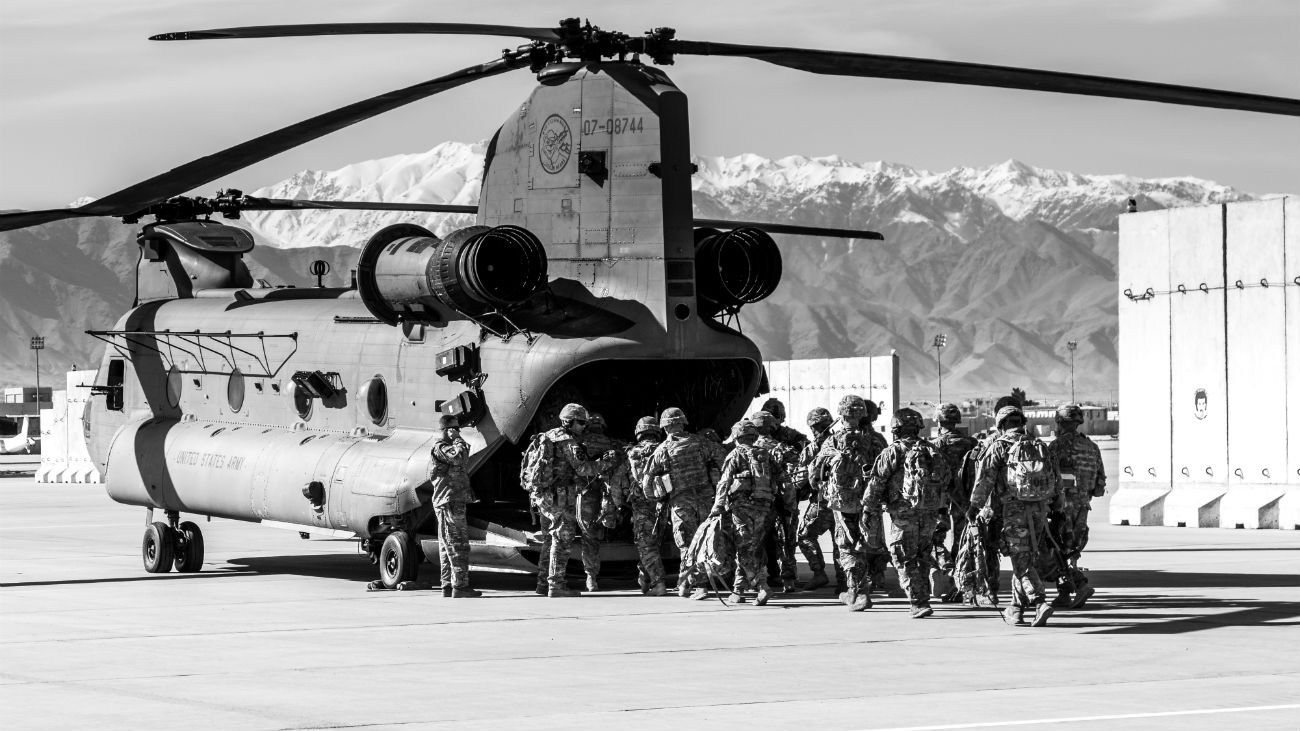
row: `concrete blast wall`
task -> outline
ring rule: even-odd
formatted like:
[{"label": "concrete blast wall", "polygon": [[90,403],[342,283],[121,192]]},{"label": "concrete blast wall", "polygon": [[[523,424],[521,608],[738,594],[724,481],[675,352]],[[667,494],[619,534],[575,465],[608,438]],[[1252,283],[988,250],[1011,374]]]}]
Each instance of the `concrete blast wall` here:
[{"label": "concrete blast wall", "polygon": [[100,483],[101,475],[89,455],[84,435],[83,418],[87,404],[92,397],[89,387],[94,383],[97,370],[68,371],[66,391],[54,391],[51,408],[41,410],[42,438],[41,466],[35,474],[35,481],[39,483]]},{"label": "concrete blast wall", "polygon": [[843,396],[854,394],[873,401],[881,408],[881,414],[874,425],[889,439],[889,421],[898,405],[899,362],[896,354],[886,356],[782,361],[765,361],[765,367],[771,392],[756,399],[748,413],[758,411],[767,399],[775,397],[782,401],[787,411],[787,425],[809,435],[805,417],[813,408],[824,407],[835,416],[837,403]]},{"label": "concrete blast wall", "polygon": [[1148,212],[1121,216],[1119,252],[1119,326],[1120,402],[1124,413],[1118,492],[1110,503],[1110,519],[1114,524],[1300,529],[1300,199],[1290,198]]}]

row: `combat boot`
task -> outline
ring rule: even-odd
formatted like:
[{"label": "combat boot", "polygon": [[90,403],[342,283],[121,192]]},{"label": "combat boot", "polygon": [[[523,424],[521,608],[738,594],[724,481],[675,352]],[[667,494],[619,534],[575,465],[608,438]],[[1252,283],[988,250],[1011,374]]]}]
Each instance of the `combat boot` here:
[{"label": "combat boot", "polygon": [[679,580],[676,590],[679,597],[684,598],[688,598],[691,593],[690,584],[683,580]]},{"label": "combat boot", "polygon": [[759,585],[755,602],[756,606],[762,606],[766,605],[771,596],[771,592],[767,586]]},{"label": "combat boot", "polygon": [[1088,599],[1095,595],[1095,590],[1089,585],[1085,584],[1076,594],[1070,606],[1071,609],[1080,609],[1084,607]]},{"label": "combat boot", "polygon": [[807,590],[812,591],[820,588],[829,584],[829,580],[825,572],[821,571],[813,574],[811,580],[807,586]]},{"label": "combat boot", "polygon": [[745,603],[745,597],[740,592],[732,592],[725,601],[728,605],[737,605]]},{"label": "combat boot", "polygon": [[693,590],[688,598],[695,601],[702,601],[708,598],[707,590],[701,587]]},{"label": "combat boot", "polygon": [[564,587],[550,587],[547,596],[551,598],[561,598],[576,597],[580,596],[580,592]]},{"label": "combat boot", "polygon": [[591,574],[587,574],[586,579],[586,588],[588,592],[597,592],[600,590],[598,580],[596,576]]},{"label": "combat boot", "polygon": [[920,605],[911,607],[910,616],[913,619],[919,619],[931,616],[933,612],[932,608],[927,605]]},{"label": "combat boot", "polygon": [[872,601],[868,592],[864,591],[860,592],[853,592],[849,592],[850,600],[848,603],[849,610],[853,612],[861,612],[872,607]]},{"label": "combat boot", "polygon": [[450,598],[452,595],[453,587],[449,584],[440,587],[443,598]]},{"label": "combat boot", "polygon": [[1032,627],[1039,627],[1046,626],[1048,620],[1055,610],[1050,604],[1044,601],[1037,604],[1032,622]]},{"label": "combat boot", "polygon": [[1060,608],[1068,607],[1072,605],[1073,599],[1070,593],[1064,591],[1060,591],[1051,603],[1053,607]]},{"label": "combat boot", "polygon": [[648,590],[647,595],[651,596],[660,597],[665,596],[667,592],[664,582],[661,581],[656,583]]},{"label": "combat boot", "polygon": [[451,590],[450,597],[453,598],[475,598],[482,597],[483,593],[481,591],[467,587],[455,587]]},{"label": "combat boot", "polygon": [[549,585],[545,578],[539,578],[536,584],[535,593],[541,596],[547,596],[549,592]]},{"label": "combat boot", "polygon": [[784,580],[782,589],[783,593],[788,594],[795,593],[797,590],[796,580]]},{"label": "combat boot", "polygon": [[1003,615],[1006,622],[1013,625],[1022,626],[1027,624],[1024,618],[1024,608],[1014,605],[1003,610]]}]

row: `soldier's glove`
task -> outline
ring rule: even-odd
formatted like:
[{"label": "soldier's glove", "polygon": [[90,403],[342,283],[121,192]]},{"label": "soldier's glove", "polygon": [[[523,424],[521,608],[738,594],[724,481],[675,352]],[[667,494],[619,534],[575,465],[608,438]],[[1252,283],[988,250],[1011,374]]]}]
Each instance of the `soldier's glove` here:
[{"label": "soldier's glove", "polygon": [[1104,486],[1098,486],[1093,489],[1091,493],[1092,497],[1102,497],[1106,495],[1106,490]]}]

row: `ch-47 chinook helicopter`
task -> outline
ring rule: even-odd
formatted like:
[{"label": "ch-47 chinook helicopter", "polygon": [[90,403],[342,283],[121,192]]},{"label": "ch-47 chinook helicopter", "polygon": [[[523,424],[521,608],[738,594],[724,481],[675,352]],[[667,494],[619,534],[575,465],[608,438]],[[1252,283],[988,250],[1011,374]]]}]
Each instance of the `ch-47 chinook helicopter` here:
[{"label": "ch-47 chinook helicopter", "polygon": [[[480,34],[523,38],[528,42],[490,61],[324,114],[197,160],[79,208],[3,214],[0,231],[78,216],[155,217],[140,230],[136,305],[110,330],[89,333],[108,343],[83,428],[113,500],[164,512],[168,520],[148,523],[142,547],[147,571],[198,571],[203,561],[202,533],[181,512],[342,532],[360,538],[389,589],[413,578],[420,559],[418,536],[432,533],[426,472],[439,414],[457,414],[473,451],[469,467],[479,504],[470,507],[477,553],[527,554],[529,513],[517,476],[521,447],[530,433],[553,425],[559,406],[576,399],[620,426],[670,405],[684,407],[696,427],[724,427],[738,417],[763,386],[762,360],[755,344],[727,323],[741,307],[767,297],[779,283],[782,260],[769,232],[880,239],[873,232],[694,219],[686,97],[660,68],[683,55],[741,56],[814,73],[953,83],[1111,97],[1299,116],[1300,100],[1038,70],[868,54],[679,40],[669,27],[630,37],[569,19],[552,28],[436,23],[393,23],[266,26],[162,34],[154,40],[230,39],[343,34]],[[526,68],[540,83],[490,140],[478,208],[259,199],[231,191],[212,199],[175,197],[238,169],[367,118],[481,78]],[[441,239],[418,225],[398,224],[375,232],[360,252],[354,286],[346,289],[256,287],[241,257],[254,246],[247,231],[211,220],[212,213],[303,208],[376,208],[477,213],[477,223]]]}]

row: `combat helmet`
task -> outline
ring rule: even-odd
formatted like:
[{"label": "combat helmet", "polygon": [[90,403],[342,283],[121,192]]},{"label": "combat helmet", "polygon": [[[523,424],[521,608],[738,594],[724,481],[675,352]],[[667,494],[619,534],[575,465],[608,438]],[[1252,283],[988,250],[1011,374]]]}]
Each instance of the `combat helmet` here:
[{"label": "combat helmet", "polygon": [[562,425],[567,426],[576,421],[585,423],[590,419],[587,410],[581,404],[571,403],[564,406],[559,414],[559,418]]},{"label": "combat helmet", "polygon": [[1073,403],[1067,403],[1057,408],[1055,419],[1058,422],[1069,422],[1082,423],[1084,420],[1084,415],[1080,405]]},{"label": "combat helmet", "polygon": [[787,414],[784,406],[779,399],[774,397],[766,400],[762,406],[762,410],[772,415],[778,424],[785,421]]},{"label": "combat helmet", "polygon": [[759,434],[770,434],[776,425],[776,419],[771,413],[765,410],[761,410],[753,413],[746,419],[757,429]]},{"label": "combat helmet", "polygon": [[733,425],[731,432],[731,439],[738,442],[742,437],[756,438],[759,436],[759,431],[755,424],[749,419],[743,418]]},{"label": "combat helmet", "polygon": [[679,407],[669,407],[662,412],[659,423],[660,427],[665,428],[671,425],[679,425],[684,426],[688,424],[688,420],[684,412]]},{"label": "combat helmet", "polygon": [[652,416],[645,416],[638,420],[634,430],[634,437],[639,440],[643,434],[649,433],[657,436],[661,436],[662,432],[656,419]]},{"label": "combat helmet", "polygon": [[995,424],[998,429],[1002,429],[1004,421],[1013,416],[1019,417],[1023,426],[1026,420],[1023,412],[1018,406],[1012,405],[1002,406],[996,413],[995,418]]},{"label": "combat helmet", "polygon": [[806,417],[806,423],[811,428],[824,428],[830,424],[833,420],[831,413],[826,409],[822,407],[818,407],[811,410]]},{"label": "combat helmet", "polygon": [[867,415],[867,408],[865,400],[859,396],[850,394],[843,397],[838,404],[837,409],[839,416],[851,422],[856,426],[856,422]]},{"label": "combat helmet", "polygon": [[588,420],[588,431],[599,434],[603,434],[606,428],[606,422],[603,416],[597,412],[590,412]]},{"label": "combat helmet", "polygon": [[919,433],[924,427],[924,420],[921,414],[915,410],[910,408],[902,408],[892,414],[891,423],[891,431],[895,433],[906,432]]},{"label": "combat helmet", "polygon": [[937,406],[934,417],[935,421],[939,423],[960,423],[962,419],[962,415],[960,409],[956,404],[950,403],[945,403]]}]

